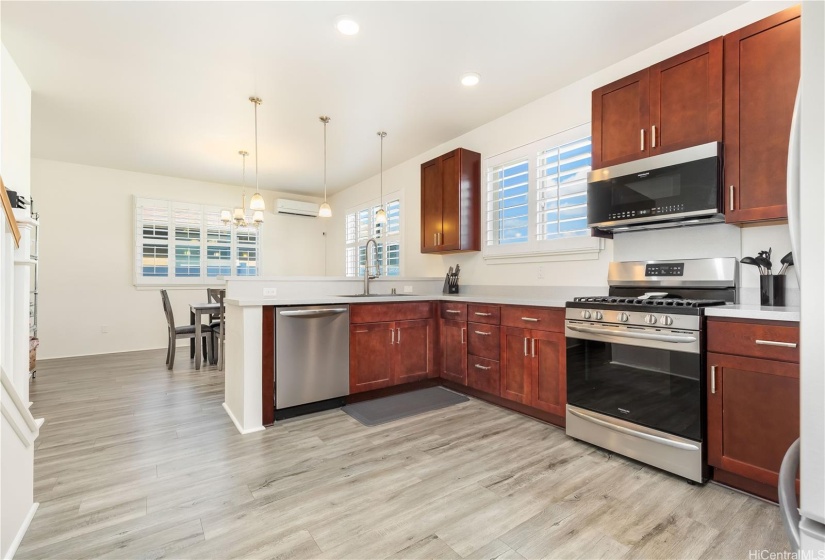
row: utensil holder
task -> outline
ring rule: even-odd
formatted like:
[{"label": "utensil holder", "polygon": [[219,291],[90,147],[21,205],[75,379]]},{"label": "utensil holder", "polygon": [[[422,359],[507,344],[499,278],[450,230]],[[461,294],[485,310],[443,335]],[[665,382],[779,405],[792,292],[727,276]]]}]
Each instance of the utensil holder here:
[{"label": "utensil holder", "polygon": [[785,275],[762,275],[760,278],[760,293],[762,306],[785,306]]},{"label": "utensil holder", "polygon": [[458,278],[456,276],[454,281],[450,280],[455,276],[448,273],[445,278],[445,282],[444,284],[442,293],[447,294],[458,294],[459,292]]}]

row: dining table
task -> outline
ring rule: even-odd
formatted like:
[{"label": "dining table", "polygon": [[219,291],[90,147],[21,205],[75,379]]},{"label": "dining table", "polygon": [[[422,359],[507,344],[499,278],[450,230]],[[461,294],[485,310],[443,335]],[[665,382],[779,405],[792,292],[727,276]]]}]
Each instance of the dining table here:
[{"label": "dining table", "polygon": [[[190,353],[194,355],[195,363],[195,370],[201,369],[201,353],[200,348],[194,345],[200,344],[202,333],[202,320],[201,318],[203,314],[211,315],[220,311],[220,304],[216,302],[207,302],[205,303],[194,303],[190,304],[190,324],[195,326],[195,336],[190,342]],[[215,359],[216,353],[214,349],[209,357],[210,363],[217,363]]]}]

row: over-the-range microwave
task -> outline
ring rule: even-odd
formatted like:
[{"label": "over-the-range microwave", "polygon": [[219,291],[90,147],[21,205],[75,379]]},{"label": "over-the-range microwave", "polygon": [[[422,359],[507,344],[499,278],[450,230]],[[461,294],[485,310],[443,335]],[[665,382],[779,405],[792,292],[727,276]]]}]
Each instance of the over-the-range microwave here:
[{"label": "over-the-range microwave", "polygon": [[713,142],[588,172],[588,226],[615,232],[630,230],[685,226],[724,221],[722,179],[722,144]]}]

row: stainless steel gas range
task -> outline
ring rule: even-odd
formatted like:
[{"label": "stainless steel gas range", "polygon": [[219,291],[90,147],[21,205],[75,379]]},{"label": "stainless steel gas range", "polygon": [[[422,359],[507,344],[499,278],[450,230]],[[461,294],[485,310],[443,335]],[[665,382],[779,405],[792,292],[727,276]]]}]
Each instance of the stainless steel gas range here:
[{"label": "stainless steel gas range", "polygon": [[566,304],[567,370],[567,397],[566,432],[572,437],[594,444],[698,482],[706,480],[705,435],[704,308],[736,302],[737,263],[735,257],[673,261],[611,262],[608,279],[609,296],[579,297]]}]

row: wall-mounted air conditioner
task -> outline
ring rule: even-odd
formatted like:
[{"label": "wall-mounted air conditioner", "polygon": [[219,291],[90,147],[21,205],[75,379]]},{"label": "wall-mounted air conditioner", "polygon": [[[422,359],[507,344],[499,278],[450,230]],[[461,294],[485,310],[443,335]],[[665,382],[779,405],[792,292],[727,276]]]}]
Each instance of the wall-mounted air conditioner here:
[{"label": "wall-mounted air conditioner", "polygon": [[285,214],[302,216],[317,217],[319,212],[319,205],[315,203],[298,201],[286,199],[277,199],[276,204],[276,212],[279,214]]}]

